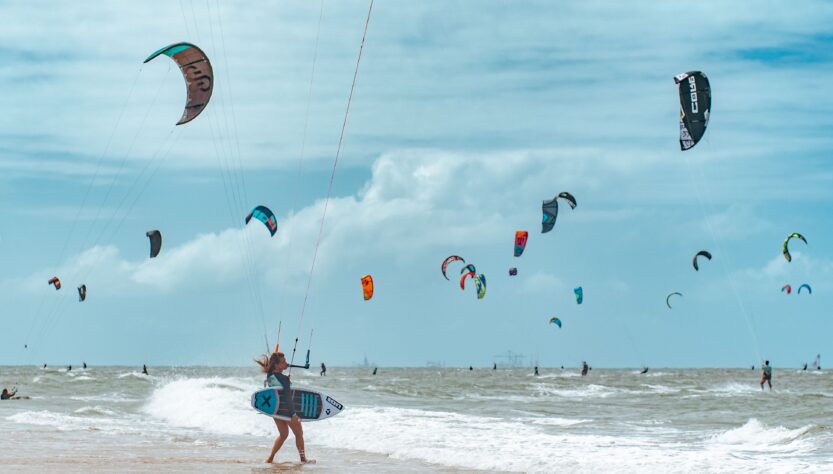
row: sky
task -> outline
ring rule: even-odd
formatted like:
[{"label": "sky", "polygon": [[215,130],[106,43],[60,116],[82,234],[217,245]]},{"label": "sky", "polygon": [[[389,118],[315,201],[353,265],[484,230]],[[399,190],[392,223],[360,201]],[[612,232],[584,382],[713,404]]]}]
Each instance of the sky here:
[{"label": "sky", "polygon": [[[833,288],[831,127],[829,80],[833,67],[832,5],[825,2],[618,2],[376,1],[373,6],[335,175],[333,169],[369,5],[368,1],[242,2],[220,0],[164,2],[50,3],[21,0],[0,4],[0,364],[248,365],[280,336],[281,349],[289,353],[297,336],[299,357],[311,346],[313,365],[347,366],[367,360],[382,366],[489,366],[510,351],[542,366],[577,366],[583,359],[598,367],[747,367],[769,358],[776,367],[797,367],[831,350]],[[196,120],[176,127],[185,99],[182,75],[166,56],[142,64],[149,53],[180,40],[198,44],[215,69],[213,99]],[[673,76],[695,69],[710,78],[713,102],[707,134],[693,150],[679,151],[679,99]],[[478,301],[471,283],[461,292],[458,263],[444,280],[439,265],[449,255],[461,255],[487,277],[487,297]],[[541,201],[569,190],[579,202],[575,211],[562,204],[554,231],[541,235]],[[244,226],[244,216],[259,204],[274,210],[280,228],[274,238],[258,221]],[[146,231],[159,228],[164,240],[160,256],[149,260]],[[809,244],[793,241],[791,263],[781,255],[781,243],[790,232],[802,232]],[[523,256],[512,257],[515,230],[530,231]],[[364,302],[359,278],[372,274],[377,292]],[[703,248],[714,255],[695,272],[690,259]],[[781,286],[811,284],[814,293],[784,294]],[[80,304],[75,287],[85,283],[89,297]],[[572,288],[583,286],[584,304],[576,305]],[[55,274],[64,282],[58,292],[46,283]],[[547,323],[553,315],[563,320],[561,330]],[[667,308],[666,294],[683,293]]]}]

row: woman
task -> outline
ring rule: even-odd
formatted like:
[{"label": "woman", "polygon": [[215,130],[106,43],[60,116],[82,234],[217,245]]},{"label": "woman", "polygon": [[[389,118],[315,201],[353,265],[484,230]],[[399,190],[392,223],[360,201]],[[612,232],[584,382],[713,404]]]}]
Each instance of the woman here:
[{"label": "woman", "polygon": [[255,361],[260,365],[263,372],[267,374],[266,384],[270,387],[282,386],[280,408],[278,412],[280,416],[290,418],[288,422],[282,419],[273,418],[280,435],[275,439],[270,455],[265,462],[272,463],[275,456],[288,436],[288,428],[291,428],[296,440],[296,445],[302,463],[314,463],[314,460],[309,460],[305,457],[303,431],[299,417],[294,413],[289,378],[281,372],[289,367],[283,352],[276,352],[269,355],[264,355],[262,359]]}]

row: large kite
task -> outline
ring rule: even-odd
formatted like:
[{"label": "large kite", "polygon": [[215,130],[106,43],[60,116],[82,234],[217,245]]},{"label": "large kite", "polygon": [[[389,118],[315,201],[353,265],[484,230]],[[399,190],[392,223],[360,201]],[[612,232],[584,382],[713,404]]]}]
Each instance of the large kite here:
[{"label": "large kite", "polygon": [[710,116],[711,96],[709,81],[705,74],[699,71],[690,71],[674,76],[674,82],[678,84],[680,100],[680,142],[681,150],[688,150],[695,146],[701,139],[705,133]]},{"label": "large kite", "polygon": [[189,122],[198,116],[207,105],[211,97],[213,89],[213,69],[205,53],[198,47],[190,43],[182,42],[165,47],[153,53],[145,59],[144,64],[163,54],[171,58],[179,67],[186,83],[187,97],[185,108],[181,117],[176,126]]}]

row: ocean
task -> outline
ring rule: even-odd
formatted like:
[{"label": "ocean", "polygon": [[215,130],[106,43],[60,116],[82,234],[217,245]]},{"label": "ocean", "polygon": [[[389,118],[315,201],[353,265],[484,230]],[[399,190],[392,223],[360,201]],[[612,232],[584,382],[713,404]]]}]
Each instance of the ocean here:
[{"label": "ocean", "polygon": [[582,378],[577,369],[544,368],[536,378],[531,369],[381,368],[375,376],[366,368],[330,368],[323,378],[313,371],[293,370],[293,384],[321,390],[345,405],[345,411],[333,418],[304,424],[307,455],[318,463],[300,466],[291,434],[272,466],[264,463],[277,431],[272,420],[251,410],[248,398],[264,380],[255,368],[151,367],[149,377],[134,367],[59,368],[0,367],[0,387],[15,387],[30,400],[0,401],[0,465],[9,472],[313,472],[317,473],[374,472],[662,472],[833,472],[833,376],[830,372],[774,368],[774,391],[760,392],[758,369],[651,369],[646,375],[632,369],[595,369]]}]

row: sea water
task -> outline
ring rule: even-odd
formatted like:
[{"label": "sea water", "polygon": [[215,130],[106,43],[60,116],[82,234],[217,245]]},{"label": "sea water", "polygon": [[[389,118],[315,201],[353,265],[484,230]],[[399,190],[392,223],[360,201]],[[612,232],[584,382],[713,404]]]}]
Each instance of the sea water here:
[{"label": "sea water", "polygon": [[0,387],[14,386],[31,400],[0,401],[0,465],[10,471],[207,472],[271,472],[275,471],[354,472],[833,472],[833,373],[775,368],[773,392],[759,390],[759,372],[746,369],[655,369],[643,374],[631,369],[595,369],[582,378],[576,369],[542,369],[537,377],[528,369],[465,369],[381,368],[375,376],[366,368],[329,368],[326,377],[312,371],[294,370],[292,383],[322,391],[345,405],[345,411],[331,419],[304,424],[307,456],[317,459],[317,465],[300,466],[292,435],[278,454],[275,467],[263,464],[277,432],[273,421],[250,408],[250,394],[262,385],[263,376],[254,368],[152,368],[149,376],[128,367],[95,367],[70,371],[25,367],[0,367]]}]

